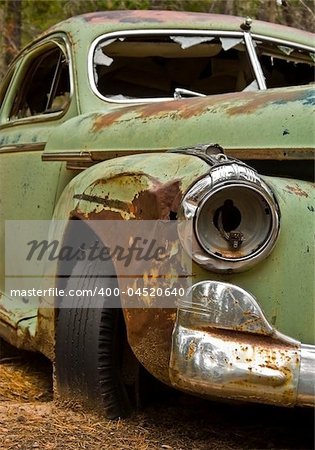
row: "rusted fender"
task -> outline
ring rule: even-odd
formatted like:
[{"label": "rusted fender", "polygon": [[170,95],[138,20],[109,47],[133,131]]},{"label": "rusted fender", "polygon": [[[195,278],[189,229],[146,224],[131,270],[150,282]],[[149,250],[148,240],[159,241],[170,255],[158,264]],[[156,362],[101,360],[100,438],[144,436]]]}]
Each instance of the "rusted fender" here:
[{"label": "rusted fender", "polygon": [[164,150],[201,144],[218,142],[229,153],[229,149],[238,150],[237,157],[251,157],[247,154],[250,150],[258,158],[257,152],[261,151],[263,159],[268,158],[267,151],[282,150],[285,159],[287,150],[297,149],[302,156],[313,157],[312,151],[314,147],[313,134],[313,110],[315,102],[314,88],[307,86],[271,90],[266,91],[233,93],[200,98],[193,98],[142,105],[122,106],[112,111],[104,111],[89,113],[70,120],[59,127],[58,132],[53,134],[47,143],[44,154],[55,153],[62,148],[64,152],[74,152],[87,151],[103,153],[106,160],[106,151],[138,151],[149,152],[157,149]]},{"label": "rusted fender", "polygon": [[[178,154],[155,154],[135,155],[102,162],[82,172],[69,183],[60,198],[54,214],[54,219],[62,221],[55,238],[62,241],[69,219],[80,219],[85,221],[87,225],[103,220],[151,220],[175,218],[182,195],[193,182],[209,170],[209,166],[202,160],[193,156]],[[154,303],[149,310],[142,309],[145,304],[140,303],[141,310],[137,309],[131,309],[125,312],[129,340],[132,346],[135,339],[138,343],[139,332],[146,330],[153,319],[152,314],[163,315],[162,326],[169,335],[175,316],[175,311],[171,309],[164,311],[155,312]],[[50,298],[45,298],[39,311],[38,336],[45,335],[45,347],[40,350],[52,359],[55,332],[54,327],[54,309]],[[94,229],[105,242],[107,236],[102,236],[100,231]],[[169,339],[162,339],[164,345],[169,346]],[[139,287],[147,282],[143,279],[139,279]],[[177,270],[170,267],[163,270]],[[55,274],[59,270],[55,264]],[[141,359],[140,350],[137,356]],[[170,319],[165,321],[165,315]],[[159,325],[156,330],[161,330]]]},{"label": "rusted fender", "polygon": [[182,195],[193,182],[209,170],[209,166],[202,160],[193,156],[169,153],[139,155],[141,154],[118,158],[102,162],[88,169],[81,173],[71,181],[63,193],[59,201],[54,214],[55,219],[64,219],[70,216],[85,219],[152,219],[168,219],[171,211],[176,212]]}]

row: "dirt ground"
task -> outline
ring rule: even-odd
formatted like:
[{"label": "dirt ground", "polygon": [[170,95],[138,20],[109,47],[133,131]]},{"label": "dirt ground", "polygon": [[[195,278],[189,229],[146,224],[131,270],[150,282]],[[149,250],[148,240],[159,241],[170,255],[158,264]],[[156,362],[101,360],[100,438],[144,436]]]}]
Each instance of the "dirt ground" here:
[{"label": "dirt ground", "polygon": [[267,406],[247,405],[233,405],[208,402],[177,393],[153,402],[137,415],[127,420],[119,421],[109,421],[86,412],[74,404],[58,404],[52,400],[52,369],[50,363],[37,355],[19,355],[0,361],[0,450],[81,450],[164,450],[253,449],[314,449],[314,415],[311,409],[285,409]]}]

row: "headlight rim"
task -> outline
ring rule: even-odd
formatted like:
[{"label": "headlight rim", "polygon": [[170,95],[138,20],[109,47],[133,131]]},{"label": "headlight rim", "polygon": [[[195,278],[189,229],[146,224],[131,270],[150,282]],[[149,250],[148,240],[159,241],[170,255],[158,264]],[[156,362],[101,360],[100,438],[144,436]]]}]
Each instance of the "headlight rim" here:
[{"label": "headlight rim", "polygon": [[[277,239],[279,232],[280,218],[278,212],[278,205],[274,196],[267,185],[261,180],[265,188],[259,187],[255,184],[247,182],[240,182],[236,180],[230,180],[226,183],[221,183],[217,185],[206,194],[202,198],[200,203],[197,207],[193,220],[193,228],[197,241],[202,249],[208,254],[219,260],[230,262],[240,262],[255,258],[266,251],[270,243],[272,248],[268,249],[268,254],[272,251]],[[257,250],[245,256],[241,257],[229,258],[215,253],[208,250],[207,249],[202,242],[198,228],[197,222],[199,221],[203,208],[211,197],[227,188],[248,188],[263,197],[263,200],[267,203],[271,213],[271,221],[269,229],[271,232],[261,247],[257,248]],[[277,208],[273,208],[274,204]]]},{"label": "headlight rim", "polygon": [[[179,226],[179,237],[186,251],[197,264],[205,268],[214,272],[221,273],[242,272],[251,268],[269,256],[278,241],[280,230],[280,223],[281,217],[279,205],[275,194],[265,181],[259,176],[255,170],[242,164],[239,164],[235,161],[231,161],[230,166],[235,168],[234,173],[231,172],[227,178],[213,177],[213,169],[217,169],[217,167],[212,168],[209,173],[198,179],[184,194],[179,212],[178,217],[184,223]],[[196,216],[201,206],[205,204],[210,197],[221,190],[232,185],[253,189],[257,194],[262,196],[264,200],[268,205],[272,215],[271,226],[271,232],[261,249],[244,257],[231,259],[212,254],[207,252],[200,243],[195,231]],[[190,241],[186,242],[188,233],[187,232],[192,224],[192,235]],[[188,225],[185,231],[185,221]]]}]

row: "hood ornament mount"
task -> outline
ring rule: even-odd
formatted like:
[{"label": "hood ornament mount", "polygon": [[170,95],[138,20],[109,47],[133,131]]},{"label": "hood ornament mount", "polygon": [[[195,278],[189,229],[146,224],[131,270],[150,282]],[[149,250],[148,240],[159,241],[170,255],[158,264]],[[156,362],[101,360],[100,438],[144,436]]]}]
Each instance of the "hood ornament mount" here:
[{"label": "hood ornament mount", "polygon": [[[235,162],[243,166],[250,167],[242,161],[232,158],[228,157],[225,152],[221,145],[217,143],[210,143],[208,144],[198,144],[193,147],[186,147],[169,150],[168,153],[178,153],[190,155],[195,156],[201,159],[207,163],[211,168],[218,165],[231,164],[231,162]],[[249,168],[252,170],[256,172],[254,168]]]}]

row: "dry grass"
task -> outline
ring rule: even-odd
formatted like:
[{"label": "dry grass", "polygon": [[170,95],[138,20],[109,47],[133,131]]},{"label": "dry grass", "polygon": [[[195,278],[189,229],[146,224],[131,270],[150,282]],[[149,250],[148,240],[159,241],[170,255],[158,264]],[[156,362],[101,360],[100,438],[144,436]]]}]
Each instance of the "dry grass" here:
[{"label": "dry grass", "polygon": [[148,432],[140,427],[134,427],[122,422],[112,422],[101,420],[95,416],[81,412],[76,412],[57,407],[53,402],[45,403],[37,403],[17,404],[5,402],[3,406],[0,405],[0,439],[2,443],[2,448],[6,450],[28,450],[35,448],[42,450],[57,450],[62,449],[73,450],[86,449],[93,450],[132,449],[145,450],[161,448],[161,446],[152,446],[152,442],[147,442],[147,436]]},{"label": "dry grass", "polygon": [[0,361],[0,401],[30,402],[35,401],[45,401],[52,400],[52,395],[51,368],[49,363],[37,355],[32,355],[27,359],[17,356]]},{"label": "dry grass", "polygon": [[1,450],[149,450],[219,450],[260,448],[284,449],[312,449],[314,445],[313,438],[313,413],[309,410],[290,410],[260,406],[244,406],[216,404],[177,394],[148,407],[144,411],[132,418],[122,421],[108,421],[84,410],[74,403],[70,405],[52,401],[52,388],[51,365],[37,355],[32,357],[28,356],[23,358],[7,360],[0,365],[0,446]]}]

